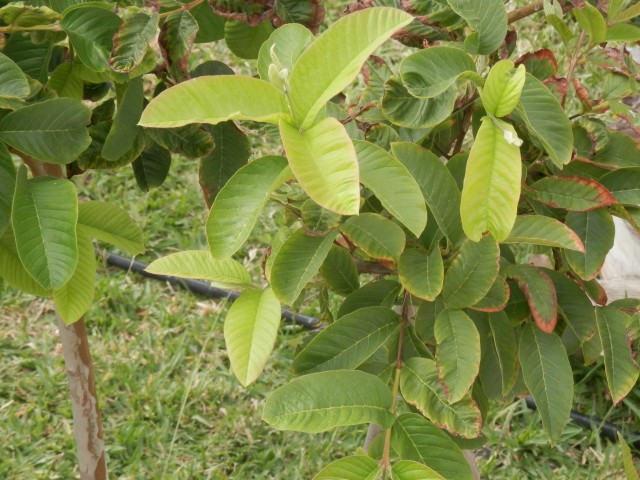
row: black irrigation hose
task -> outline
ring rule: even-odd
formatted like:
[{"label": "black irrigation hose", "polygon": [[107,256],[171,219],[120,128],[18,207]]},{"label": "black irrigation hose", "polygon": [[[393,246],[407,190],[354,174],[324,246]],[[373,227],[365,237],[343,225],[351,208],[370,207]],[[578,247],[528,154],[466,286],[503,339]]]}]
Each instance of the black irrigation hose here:
[{"label": "black irrigation hose", "polygon": [[[167,282],[173,285],[177,285],[184,286],[193,293],[210,298],[225,298],[232,302],[240,295],[236,292],[214,287],[208,283],[201,281],[153,274],[146,271],[147,264],[113,254],[109,254],[105,253],[106,262],[111,265],[127,271],[132,271],[140,274],[145,277]],[[319,319],[312,317],[295,313],[288,309],[282,308],[282,317],[310,329],[316,329],[319,325]]]},{"label": "black irrigation hose", "polygon": [[[145,277],[167,282],[173,285],[184,286],[192,292],[210,298],[226,298],[233,302],[240,295],[236,292],[214,287],[204,281],[193,280],[153,274],[146,271],[147,264],[113,254],[105,254],[106,262],[111,265],[121,269],[138,273]],[[586,429],[596,428],[600,436],[614,442],[618,442],[617,433],[621,431],[612,424],[603,421],[595,417],[588,416],[572,410],[569,417],[576,423]],[[320,323],[319,319],[312,317],[295,313],[288,309],[282,308],[282,317],[310,329],[316,329]],[[536,410],[536,405],[533,397],[527,396],[525,400],[527,407],[532,410]],[[629,443],[636,449],[640,451],[640,439]],[[640,437],[640,433],[634,433],[633,437]]]}]

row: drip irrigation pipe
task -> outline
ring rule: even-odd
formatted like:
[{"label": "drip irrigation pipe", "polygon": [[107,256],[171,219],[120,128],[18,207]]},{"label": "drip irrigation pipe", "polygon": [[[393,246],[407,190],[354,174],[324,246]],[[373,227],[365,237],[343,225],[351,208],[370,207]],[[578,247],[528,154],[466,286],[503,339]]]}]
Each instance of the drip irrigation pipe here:
[{"label": "drip irrigation pipe", "polygon": [[[113,254],[105,254],[106,264],[128,271],[133,271],[145,277],[170,283],[172,285],[182,286],[194,293],[209,298],[226,298],[230,301],[237,300],[239,293],[211,286],[210,284],[202,281],[153,274],[146,271],[147,264]],[[585,415],[576,411],[572,410],[569,417],[577,424],[586,429],[596,428],[600,436],[614,442],[618,442],[617,433],[621,431],[612,424],[603,421],[595,417]],[[320,326],[320,322],[317,318],[295,313],[288,309],[282,308],[282,318],[296,323],[308,329],[315,329]],[[527,407],[531,410],[537,409],[534,399],[528,395],[525,399]],[[640,439],[628,443],[640,451]],[[633,438],[640,437],[640,433],[634,433]]]}]

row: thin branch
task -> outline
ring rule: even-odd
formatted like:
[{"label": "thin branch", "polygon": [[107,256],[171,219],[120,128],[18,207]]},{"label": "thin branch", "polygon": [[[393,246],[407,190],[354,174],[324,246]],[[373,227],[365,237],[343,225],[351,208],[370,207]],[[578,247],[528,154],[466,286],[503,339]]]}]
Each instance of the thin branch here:
[{"label": "thin branch", "polygon": [[508,17],[508,24],[510,24],[536,13],[543,9],[543,0],[537,0],[528,5],[509,12]]},{"label": "thin branch", "polygon": [[566,78],[568,87],[565,93],[562,98],[561,104],[563,108],[565,107],[567,95],[570,88],[572,84],[572,77],[578,61],[580,50],[584,41],[586,34],[585,30],[582,30],[576,45],[575,50],[570,60],[569,66],[567,72]]},{"label": "thin branch", "polygon": [[339,121],[344,125],[352,121],[367,111],[376,106],[376,102],[370,102],[365,105],[357,111],[353,113],[341,120]]},{"label": "thin branch", "polygon": [[159,15],[160,18],[164,18],[169,16],[175,14],[190,10],[196,7],[205,1],[206,0],[195,0],[191,2],[182,6],[181,7],[171,11],[165,12]]}]

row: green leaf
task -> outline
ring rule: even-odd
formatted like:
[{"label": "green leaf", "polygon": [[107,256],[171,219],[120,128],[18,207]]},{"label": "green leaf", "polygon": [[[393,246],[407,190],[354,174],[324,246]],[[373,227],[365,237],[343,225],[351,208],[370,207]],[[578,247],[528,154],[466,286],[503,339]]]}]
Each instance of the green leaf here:
[{"label": "green leaf", "polygon": [[293,232],[291,228],[284,226],[279,229],[276,233],[274,237],[270,247],[271,251],[267,256],[264,266],[265,277],[269,282],[271,279],[271,271],[276,257],[285,241],[292,236]]},{"label": "green leaf", "polygon": [[55,304],[56,311],[67,325],[75,322],[83,316],[92,304],[94,296],[96,276],[96,263],[93,243],[89,234],[80,225],[77,231],[78,261],[76,268],[72,276],[66,284],[53,292],[53,297]]},{"label": "green leaf", "polygon": [[460,211],[464,230],[467,236],[477,242],[485,231],[489,231],[498,242],[507,238],[515,222],[520,194],[521,176],[521,160],[519,148],[512,139],[517,139],[517,134],[511,125],[499,120],[484,117],[469,154],[462,192]]},{"label": "green leaf", "polygon": [[624,468],[627,480],[640,480],[640,475],[639,475],[634,463],[632,454],[630,449],[626,443],[623,436],[621,432],[617,431],[618,442],[620,443],[622,452]]},{"label": "green leaf", "polygon": [[21,108],[4,116],[0,122],[0,139],[16,149],[38,160],[50,163],[61,164],[71,163],[90,145],[91,141],[86,126],[90,121],[91,111],[78,100],[66,98],[48,100]]},{"label": "green leaf", "polygon": [[555,208],[561,208],[573,211],[585,211],[607,206],[616,203],[616,198],[600,183],[592,179],[576,176],[550,176],[541,179],[531,185],[530,195],[535,199],[545,204]]},{"label": "green leaf", "polygon": [[392,401],[391,391],[382,381],[373,375],[358,371],[338,370],[310,374],[298,378],[274,391],[267,400],[263,414],[264,420],[277,429],[314,433],[326,431],[336,427],[369,423],[374,423],[384,428],[388,428],[394,423],[394,417],[390,412]]},{"label": "green leaf", "polygon": [[443,291],[444,300],[448,309],[464,308],[475,304],[483,298],[491,288],[498,274],[500,254],[498,244],[490,237],[483,237],[478,243],[468,240],[463,243],[457,255],[446,272],[444,280]]},{"label": "green leaf", "polygon": [[[171,152],[189,158],[199,158],[207,155],[211,153],[214,147],[214,140],[212,134],[197,124],[191,124],[180,127],[165,129],[147,129],[146,131],[154,141]],[[212,130],[222,124],[210,127]]]},{"label": "green leaf", "polygon": [[398,9],[381,7],[365,9],[343,17],[334,23],[307,48],[294,65],[290,78],[291,96],[291,105],[296,123],[303,128],[307,128],[313,123],[323,106],[334,96],[339,93],[354,80],[369,55],[399,29],[411,22],[413,17]]},{"label": "green leaf", "polygon": [[301,215],[301,219],[304,225],[309,231],[323,233],[328,231],[338,226],[341,218],[341,215],[323,208],[310,199],[305,200],[300,208]]},{"label": "green leaf", "polygon": [[0,8],[0,16],[5,24],[17,27],[31,27],[39,25],[48,25],[53,23],[61,18],[57,12],[46,6],[29,5],[21,2],[16,2]]},{"label": "green leaf", "polygon": [[379,305],[360,309],[342,317],[323,330],[310,341],[296,356],[292,364],[293,371],[297,374],[303,374],[326,370],[355,369],[387,343],[389,339],[395,336],[399,330],[400,323],[398,315],[388,308]]},{"label": "green leaf", "polygon": [[525,66],[520,64],[514,72],[514,63],[509,60],[500,60],[491,68],[480,94],[483,106],[486,112],[497,117],[503,117],[510,114],[518,104],[525,81]]},{"label": "green leaf", "polygon": [[566,351],[559,337],[554,334],[547,334],[529,324],[523,328],[520,338],[519,357],[525,384],[533,396],[545,430],[553,445],[558,442],[564,426],[568,422],[573,400],[573,377]]},{"label": "green leaf", "polygon": [[565,252],[566,258],[574,272],[581,278],[585,280],[591,280],[598,274],[604,262],[606,256],[613,246],[615,229],[611,214],[605,209],[598,209],[585,212],[569,212],[565,221],[566,225],[577,233],[586,248],[584,253],[569,251]]},{"label": "green leaf", "polygon": [[253,161],[241,168],[235,173],[218,194],[211,208],[207,222],[206,229],[209,248],[214,258],[226,258],[234,254],[246,241],[258,220],[259,216],[267,201],[271,192],[281,184],[289,174],[286,159],[278,156],[267,156]]},{"label": "green leaf", "polygon": [[338,311],[337,319],[363,308],[374,306],[381,306],[392,307],[401,289],[401,285],[395,281],[391,280],[379,280],[367,284],[350,294],[343,302]]},{"label": "green leaf", "polygon": [[406,238],[404,233],[398,225],[376,213],[363,213],[359,215],[351,217],[341,225],[340,230],[350,241],[365,252],[368,256],[379,259],[389,260],[397,262],[401,254],[404,249]]},{"label": "green leaf", "polygon": [[411,95],[426,99],[435,97],[442,94],[456,84],[458,79],[468,77],[470,73],[475,74],[476,67],[472,58],[466,53],[460,49],[446,46],[435,46],[417,52],[407,57],[401,62],[399,71],[401,80]]},{"label": "green leaf", "polygon": [[49,63],[53,49],[53,44],[49,42],[45,42],[40,44],[32,43],[30,35],[10,35],[2,51],[5,55],[13,60],[25,74],[43,83],[47,81],[49,69]]},{"label": "green leaf", "polygon": [[540,143],[555,165],[561,168],[571,160],[573,145],[573,133],[570,122],[564,110],[556,98],[543,83],[528,73],[516,111],[524,122],[531,136]]},{"label": "green leaf", "polygon": [[[284,93],[277,89],[267,82],[249,77],[225,75],[199,77],[182,83],[163,92],[152,100],[143,113],[139,124],[146,127],[161,128],[182,126],[191,123],[206,123],[215,124],[228,120],[252,120],[260,122],[278,123],[279,119],[286,116],[286,102]],[[206,102],[201,100],[207,98]]]},{"label": "green leaf", "polygon": [[587,2],[585,2],[580,8],[576,8],[572,10],[582,30],[585,31],[590,38],[592,44],[604,43],[607,30],[606,22],[603,16],[597,8]]},{"label": "green leaf", "polygon": [[133,169],[137,184],[142,191],[149,191],[149,189],[159,187],[163,183],[167,176],[171,165],[171,155],[169,151],[162,147],[154,143],[142,152],[140,156],[132,164]]},{"label": "green leaf", "polygon": [[366,456],[349,456],[335,461],[323,468],[312,480],[376,480],[380,472],[380,468],[377,461],[370,457]]},{"label": "green leaf", "polygon": [[334,244],[330,250],[325,260],[320,268],[320,273],[332,290],[340,295],[346,296],[357,290],[360,286],[357,269],[354,259],[348,251]]},{"label": "green leaf", "polygon": [[167,62],[171,72],[178,75],[178,79],[185,74],[187,69],[187,58],[191,52],[198,30],[198,24],[194,18],[190,11],[182,11],[168,16],[162,25],[160,34],[158,40],[163,56]]},{"label": "green leaf", "polygon": [[537,326],[546,333],[551,333],[555,328],[557,321],[557,295],[552,280],[541,269],[528,265],[522,264],[510,266],[508,270],[508,277],[516,280],[522,292],[524,293]]},{"label": "green leaf", "polygon": [[49,296],[51,291],[42,287],[29,273],[23,265],[19,257],[13,230],[9,227],[5,231],[3,235],[0,235],[0,278],[4,279],[10,286],[25,293],[37,296]]},{"label": "green leaf", "polygon": [[266,20],[255,26],[251,26],[245,22],[232,20],[227,20],[224,27],[226,44],[233,54],[244,59],[258,59],[260,48],[269,37],[274,30],[270,20]]},{"label": "green leaf", "polygon": [[593,162],[610,168],[615,167],[625,168],[626,167],[637,167],[640,162],[640,151],[636,140],[623,132],[607,131],[606,137],[608,140],[602,148],[597,149],[595,156],[593,158]]},{"label": "green leaf", "polygon": [[[283,68],[287,73],[284,78],[287,78],[297,60],[307,47],[313,42],[314,38],[313,34],[305,27],[296,23],[286,24],[276,29],[262,45],[258,57],[257,68],[261,78],[264,80],[269,80],[270,76],[269,72],[271,63],[274,63],[277,73],[284,73]],[[274,56],[278,63],[273,62]]]},{"label": "green leaf", "polygon": [[506,307],[510,297],[510,288],[504,279],[498,275],[490,289],[485,296],[485,297],[475,304],[469,307],[470,308],[477,311],[488,312],[497,312],[502,310]]},{"label": "green leaf", "polygon": [[101,156],[107,160],[115,162],[122,157],[130,150],[141,130],[137,125],[143,110],[144,94],[142,77],[137,77],[123,87],[124,91],[118,99],[116,112],[113,118],[113,123],[101,150]]},{"label": "green leaf", "polygon": [[299,131],[284,120],[280,120],[280,134],[292,171],[309,197],[322,207],[340,214],[353,215],[358,214],[360,203],[360,195],[358,162],[354,146],[343,125],[334,118],[324,118],[303,132]]},{"label": "green leaf", "polygon": [[143,234],[141,228],[132,220],[127,212],[121,208],[113,204],[104,202],[92,201],[79,203],[79,209],[78,222],[83,228],[87,232],[93,237],[97,239],[108,243],[124,251],[131,255],[137,255],[145,252],[143,240]]},{"label": "green leaf", "polygon": [[69,40],[81,62],[92,70],[99,72],[107,70],[109,65],[109,59],[113,45],[113,38],[124,21],[115,13],[100,7],[92,6],[82,6],[66,13],[61,23],[62,29],[67,33]]},{"label": "green leaf", "polygon": [[83,81],[72,64],[68,63],[63,63],[58,65],[51,75],[47,83],[47,87],[57,92],[59,97],[66,97],[78,99],[81,99],[83,95]]},{"label": "green leaf", "polygon": [[527,244],[548,246],[584,252],[585,248],[583,242],[576,233],[564,224],[554,218],[537,215],[523,215],[517,217],[513,228],[509,236],[501,243],[508,244],[518,244],[522,243]]},{"label": "green leaf", "polygon": [[632,24],[620,23],[607,28],[606,35],[606,42],[636,42],[640,40],[640,27]]},{"label": "green leaf", "polygon": [[241,294],[239,298],[233,303],[227,314],[224,325],[224,337],[232,369],[236,377],[244,387],[255,381],[262,372],[274,346],[280,324],[281,312],[280,304],[270,288],[262,291],[249,290]]},{"label": "green leaf", "polygon": [[607,383],[614,404],[620,402],[633,388],[638,380],[639,370],[637,365],[634,361],[628,341],[626,327],[627,315],[613,306],[607,306],[596,309],[597,329],[602,345]]},{"label": "green leaf", "polygon": [[76,237],[76,225],[78,218],[78,206],[75,186],[67,180],[48,177],[39,177],[28,180],[26,167],[22,166],[18,172],[12,210],[12,224],[15,235],[17,250],[24,267],[39,284],[46,289],[59,289],[68,282],[75,270],[78,259],[78,249]]},{"label": "green leaf", "polygon": [[245,286],[251,284],[251,278],[245,267],[238,262],[230,258],[219,260],[212,257],[209,251],[203,250],[188,250],[171,254],[156,260],[146,267],[146,271],[153,274],[171,276],[181,278],[194,278],[212,281],[216,284],[224,286]]},{"label": "green leaf", "polygon": [[640,15],[640,4],[636,4],[630,6],[626,9],[622,11],[615,15],[615,17],[612,21],[618,22],[622,22],[630,20]]},{"label": "green leaf", "polygon": [[457,446],[444,432],[420,415],[412,413],[405,413],[398,417],[392,429],[392,447],[399,455],[401,459],[415,461],[428,466],[448,480],[474,480],[469,464],[461,451]]},{"label": "green leaf", "polygon": [[412,248],[404,251],[400,257],[398,267],[398,273],[403,287],[413,295],[424,300],[433,301],[440,293],[443,287],[444,273],[444,267],[441,254],[439,248],[435,248],[428,254]]},{"label": "green leaf", "polygon": [[622,204],[635,206],[640,205],[640,166],[633,168],[625,168],[613,171],[606,174],[600,179],[601,183],[610,191],[618,202]]},{"label": "green leaf", "polygon": [[224,38],[224,31],[225,19],[222,17],[214,13],[212,6],[208,2],[204,2],[190,10],[198,24],[198,32],[195,39],[195,43],[207,43],[216,41]]},{"label": "green leaf", "polygon": [[10,222],[11,210],[16,180],[16,171],[12,157],[7,148],[4,144],[0,144],[0,238]]},{"label": "green leaf", "polygon": [[417,462],[405,460],[401,460],[392,465],[392,480],[445,480],[442,476],[430,468]]},{"label": "green leaf", "polygon": [[404,165],[383,149],[371,143],[362,141],[355,141],[354,143],[359,162],[361,183],[371,190],[389,212],[404,225],[418,238],[427,225],[427,211],[421,189],[414,178]]},{"label": "green leaf", "polygon": [[467,393],[471,387],[479,371],[481,355],[479,334],[472,321],[462,310],[455,310],[441,312],[436,319],[434,327],[434,333],[437,345],[436,358],[438,365],[438,376],[443,385],[444,391],[450,403],[455,403],[461,400]]},{"label": "green leaf", "polygon": [[16,98],[24,98],[28,96],[30,92],[29,84],[26,76],[16,63],[4,54],[0,53],[0,96]]},{"label": "green leaf", "polygon": [[507,32],[507,15],[504,3],[500,0],[447,0],[447,2],[453,10],[467,21],[474,33],[466,36],[464,44],[466,50],[473,54],[487,55],[495,51],[502,44]]},{"label": "green leaf", "polygon": [[452,175],[437,157],[429,151],[413,143],[405,142],[391,144],[393,155],[406,167],[416,180],[421,190],[425,200],[439,227],[449,240],[455,244],[459,243],[464,237],[460,216],[460,191]]},{"label": "green leaf", "polygon": [[274,293],[285,304],[292,305],[298,297],[308,282],[315,276],[328,254],[333,242],[337,235],[336,230],[323,237],[309,236],[303,230],[299,230],[287,239],[280,249],[272,267],[271,276],[271,282]]},{"label": "green leaf", "polygon": [[113,38],[113,45],[111,57],[109,61],[110,66],[115,72],[127,73],[131,72],[137,68],[143,61],[149,45],[154,39],[157,33],[159,17],[157,13],[149,14],[139,12],[125,19],[124,23],[120,26],[118,32]]}]

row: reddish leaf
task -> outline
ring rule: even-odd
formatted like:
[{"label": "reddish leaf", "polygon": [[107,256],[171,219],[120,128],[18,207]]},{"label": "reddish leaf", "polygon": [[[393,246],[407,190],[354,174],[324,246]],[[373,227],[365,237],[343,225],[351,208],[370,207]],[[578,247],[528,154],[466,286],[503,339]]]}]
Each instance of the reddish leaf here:
[{"label": "reddish leaf", "polygon": [[552,279],[538,268],[527,265],[513,265],[508,270],[508,277],[517,281],[518,285],[526,297],[531,312],[538,327],[545,333],[552,333],[557,323],[557,300],[555,288]]},{"label": "reddish leaf", "polygon": [[535,52],[525,54],[516,61],[516,65],[524,64],[528,72],[543,81],[557,73],[558,69],[558,63],[553,53],[547,49],[542,49]]},{"label": "reddish leaf", "polygon": [[592,179],[576,176],[551,176],[542,179],[531,185],[531,191],[528,192],[530,196],[547,205],[556,208],[560,208],[573,211],[586,211],[612,205],[616,203],[616,198],[600,183]]}]

